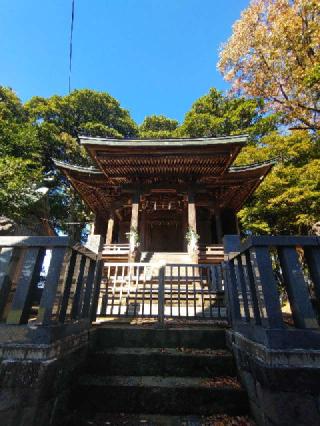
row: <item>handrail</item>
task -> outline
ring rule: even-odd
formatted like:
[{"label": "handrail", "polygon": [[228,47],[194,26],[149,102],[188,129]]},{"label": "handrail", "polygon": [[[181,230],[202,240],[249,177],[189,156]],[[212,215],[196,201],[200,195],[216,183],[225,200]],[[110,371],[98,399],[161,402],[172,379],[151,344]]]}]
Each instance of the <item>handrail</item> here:
[{"label": "handrail", "polygon": [[[320,237],[306,236],[253,236],[244,241],[238,248],[225,254],[227,259],[224,264],[225,280],[228,298],[230,321],[233,329],[244,334],[245,336],[274,348],[287,347],[295,347],[299,348],[312,347],[320,348],[320,332],[318,319],[319,313],[314,307],[320,306]],[[280,294],[280,290],[288,297],[289,313],[283,311]],[[228,236],[224,244],[228,247]]]},{"label": "handrail", "polygon": [[[85,319],[89,321],[94,309],[94,296],[99,280],[99,276],[101,268],[101,237],[94,236],[91,242],[86,246],[75,244],[67,237],[0,237],[0,319],[8,325],[18,325],[31,323],[37,326],[44,326],[76,322]],[[44,282],[43,289],[39,286],[39,282]]]},{"label": "handrail", "polygon": [[[245,241],[240,244],[240,253],[254,246],[258,247],[261,246],[279,246],[277,247],[286,246],[320,246],[320,237],[314,236],[287,236],[254,236],[248,237]],[[237,256],[237,253],[232,255],[233,258]]]}]

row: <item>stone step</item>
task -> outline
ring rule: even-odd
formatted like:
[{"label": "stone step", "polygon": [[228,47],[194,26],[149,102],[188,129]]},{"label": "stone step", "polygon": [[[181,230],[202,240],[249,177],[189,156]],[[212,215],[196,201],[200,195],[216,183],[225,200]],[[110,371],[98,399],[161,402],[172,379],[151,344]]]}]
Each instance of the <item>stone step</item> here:
[{"label": "stone step", "polygon": [[[194,294],[194,291],[196,291],[198,296],[201,296],[203,292],[203,294],[208,294],[208,287],[203,288],[198,284],[194,286],[191,284],[187,285],[181,284],[180,286],[177,284],[166,284],[164,291],[166,295],[172,295],[170,294],[178,295],[179,293],[184,294]],[[141,285],[135,286],[137,285],[131,285],[130,290],[130,295],[149,293],[158,294],[158,286],[154,286],[139,284]],[[119,293],[121,290],[121,285],[120,283],[114,286],[110,285],[108,286],[107,291],[108,294],[115,292]],[[223,291],[219,291],[221,292],[209,293],[213,296],[217,295],[223,295]],[[126,295],[128,291],[128,287],[122,292]]]},{"label": "stone step", "polygon": [[90,337],[92,344],[96,350],[100,350],[113,347],[140,348],[191,348],[204,349],[208,348],[215,349],[226,349],[225,329],[211,326],[198,328],[194,328],[186,326],[182,328],[145,328],[137,326],[118,325],[113,326],[109,325],[96,326],[90,333]]},{"label": "stone step", "polygon": [[[118,293],[112,293],[108,294],[108,302],[109,304],[113,302],[117,303],[121,302],[122,303],[128,299],[132,302],[138,302],[143,301],[147,302],[151,300],[158,301],[158,295],[149,293],[148,292],[144,293],[132,293],[127,296],[126,294],[122,294]],[[189,295],[184,294],[178,295],[180,296],[164,294],[164,300],[168,302],[176,302],[178,305],[178,302],[189,302],[190,304],[195,301],[201,302],[203,299],[206,304],[214,303],[220,300],[222,303],[222,297],[213,297],[215,296],[210,297],[206,295],[200,296],[202,295],[195,295],[192,293],[187,294]]]},{"label": "stone step", "polygon": [[185,252],[141,252],[140,262],[155,263],[162,262],[162,263],[183,264],[187,264],[191,263],[191,260],[189,254]]},{"label": "stone step", "polygon": [[221,414],[210,416],[198,416],[194,415],[185,416],[141,414],[111,413],[96,413],[89,417],[85,417],[82,415],[76,415],[72,421],[67,426],[98,426],[115,425],[119,426],[123,425],[128,426],[198,426],[212,426],[216,425],[223,426],[253,426],[256,424],[247,416],[232,416]]},{"label": "stone step", "polygon": [[184,348],[179,349],[173,348],[111,348],[107,350],[94,352],[90,354],[86,371],[91,374],[107,375],[112,376],[124,375],[133,376],[177,376],[200,377],[235,376],[236,371],[232,356],[230,352],[225,350],[218,350],[204,349],[204,350]]},{"label": "stone step", "polygon": [[92,413],[97,412],[116,412],[162,414],[189,415],[195,414],[200,415],[225,414],[240,415],[248,413],[248,404],[247,397],[237,381],[231,377],[202,378],[196,377],[171,377],[149,376],[104,376],[84,375],[79,377],[79,381],[72,394],[72,402],[86,412]]}]

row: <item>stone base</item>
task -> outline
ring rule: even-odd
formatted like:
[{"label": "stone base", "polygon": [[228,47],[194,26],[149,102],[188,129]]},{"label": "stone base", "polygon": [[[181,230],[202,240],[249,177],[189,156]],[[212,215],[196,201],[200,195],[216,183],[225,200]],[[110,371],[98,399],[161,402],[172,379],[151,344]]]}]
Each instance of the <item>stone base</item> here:
[{"label": "stone base", "polygon": [[252,412],[258,424],[262,426],[277,425],[297,425],[301,426],[320,425],[320,350],[302,350],[294,349],[286,351],[280,350],[271,350],[264,346],[248,340],[239,333],[228,331],[228,346],[233,350],[239,375],[243,385],[247,391]]},{"label": "stone base", "polygon": [[44,426],[51,425],[63,426],[67,421],[67,403],[72,382],[82,367],[86,357],[88,345],[88,332],[81,335],[69,336],[65,341],[61,341],[59,347],[55,345],[13,345],[9,347],[2,348],[2,358],[0,364],[0,424],[8,426]]}]

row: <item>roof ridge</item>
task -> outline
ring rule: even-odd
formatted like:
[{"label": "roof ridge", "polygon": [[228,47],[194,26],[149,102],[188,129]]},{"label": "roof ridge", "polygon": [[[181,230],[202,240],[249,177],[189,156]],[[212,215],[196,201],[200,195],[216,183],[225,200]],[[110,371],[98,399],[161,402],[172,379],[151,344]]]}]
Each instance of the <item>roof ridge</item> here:
[{"label": "roof ridge", "polygon": [[201,137],[193,138],[189,137],[181,138],[174,138],[176,137],[158,139],[152,138],[148,139],[138,138],[127,138],[121,139],[117,138],[95,137],[80,135],[78,136],[82,144],[87,144],[91,142],[93,144],[95,143],[100,144],[104,143],[106,144],[110,143],[111,144],[124,145],[128,143],[138,143],[142,145],[149,143],[156,145],[164,145],[167,143],[173,143],[177,142],[184,143],[190,143],[188,144],[203,142],[210,142],[225,143],[231,140],[235,143],[243,142],[247,142],[248,134],[243,134],[241,135],[233,135],[213,137]]}]

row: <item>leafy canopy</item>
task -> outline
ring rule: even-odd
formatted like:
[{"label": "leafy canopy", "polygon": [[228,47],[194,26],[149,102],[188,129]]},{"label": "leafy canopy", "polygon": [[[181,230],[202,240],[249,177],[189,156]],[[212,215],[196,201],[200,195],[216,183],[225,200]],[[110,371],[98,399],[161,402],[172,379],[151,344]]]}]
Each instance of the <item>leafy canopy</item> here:
[{"label": "leafy canopy", "polygon": [[103,131],[105,134],[99,136],[114,136],[115,134],[119,137],[131,137],[137,135],[137,127],[126,109],[121,108],[119,102],[107,93],[86,89],[75,90],[66,96],[53,96],[47,99],[39,97],[34,97],[25,105],[29,113],[35,120],[42,120],[55,125],[61,130],[76,138],[80,134],[86,134],[91,136],[90,129],[95,133],[95,125],[99,127],[99,132]]},{"label": "leafy canopy", "polygon": [[156,139],[169,138],[174,136],[175,132],[179,125],[178,121],[173,119],[168,118],[162,115],[152,115],[145,117],[143,122],[139,127],[139,137],[144,138],[154,138]]},{"label": "leafy canopy", "polygon": [[13,219],[18,219],[22,217],[42,195],[35,190],[40,186],[42,179],[42,175],[41,154],[42,150],[41,145],[38,139],[36,129],[32,126],[28,120],[28,115],[19,99],[11,89],[0,86],[0,210],[1,214],[6,215]]},{"label": "leafy canopy", "polygon": [[35,204],[40,199],[42,194],[39,191],[39,185],[42,179],[42,170],[31,160],[27,160],[20,158],[9,156],[4,156],[0,158],[0,214],[16,220],[21,220],[30,213]]},{"label": "leafy canopy", "polygon": [[243,11],[239,20],[234,24],[232,36],[222,48],[218,67],[226,80],[231,82],[234,91],[253,97],[260,97],[266,100],[269,107],[273,110],[282,114],[288,123],[299,123],[310,129],[320,129],[320,50],[319,46],[320,34],[320,2],[316,0],[252,0],[248,8]]},{"label": "leafy canopy", "polygon": [[91,163],[84,150],[79,144],[78,135],[100,136],[120,138],[137,136],[138,128],[127,111],[120,106],[119,102],[108,94],[86,89],[75,91],[66,96],[53,96],[49,98],[34,97],[24,105],[11,89],[0,87],[0,153],[1,157],[0,170],[1,177],[0,188],[0,206],[2,214],[8,213],[11,218],[22,219],[28,208],[36,210],[35,203],[41,195],[37,189],[44,184],[49,188],[48,201],[50,209],[50,217],[55,225],[69,232],[74,232],[65,222],[85,222],[89,217],[89,213],[82,202],[70,187],[64,176],[57,172],[52,160],[54,158],[73,163],[87,165]]},{"label": "leafy canopy", "polygon": [[183,124],[177,129],[176,134],[185,137],[214,137],[239,134],[249,134],[252,139],[256,138],[275,128],[277,120],[275,115],[265,116],[263,108],[265,103],[260,99],[247,99],[244,97],[224,96],[221,91],[212,88],[208,94],[195,101],[190,110],[186,115]]},{"label": "leafy canopy", "polygon": [[46,171],[54,178],[49,196],[52,221],[59,227],[75,236],[73,226],[69,227],[68,223],[79,223],[78,229],[81,229],[81,224],[89,220],[90,214],[84,204],[75,192],[71,190],[67,181],[61,174],[57,172],[52,160],[54,158],[81,165],[87,165],[92,164],[83,147],[79,146],[78,135],[122,138],[135,137],[138,133],[138,128],[128,112],[120,106],[119,102],[107,93],[85,89],[72,91],[68,96],[54,96],[47,98],[33,97],[25,106],[33,125],[37,129],[38,137],[41,142],[43,149],[42,161]]},{"label": "leafy canopy", "polygon": [[319,220],[320,210],[320,150],[319,137],[310,135],[307,131],[295,131],[288,135],[281,135],[277,132],[273,132],[262,138],[259,144],[245,147],[238,157],[237,162],[241,164],[247,164],[256,161],[264,161],[270,159],[277,159],[275,166],[256,191],[251,199],[240,212],[239,216],[244,230],[260,234],[307,234],[315,222]]}]

